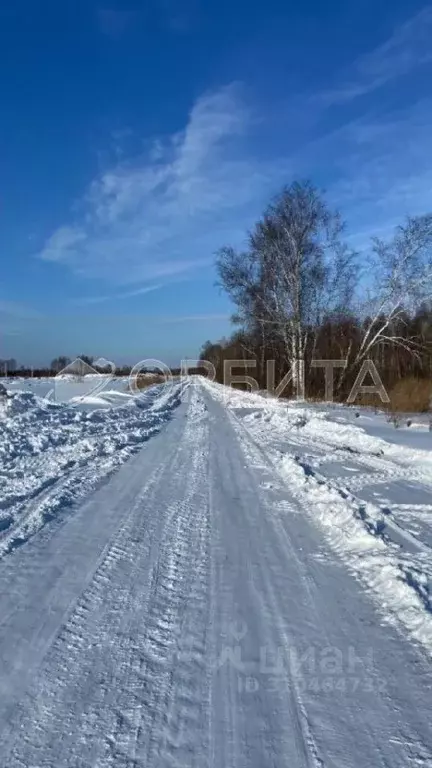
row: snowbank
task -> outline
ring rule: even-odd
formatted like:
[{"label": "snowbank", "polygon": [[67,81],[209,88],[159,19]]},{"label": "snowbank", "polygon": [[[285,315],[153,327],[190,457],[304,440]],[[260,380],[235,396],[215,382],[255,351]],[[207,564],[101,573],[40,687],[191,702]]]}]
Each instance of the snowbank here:
[{"label": "snowbank", "polygon": [[[353,575],[367,587],[380,609],[385,620],[407,631],[432,654],[432,435],[424,433],[429,441],[429,450],[413,448],[404,434],[392,427],[393,443],[384,440],[383,414],[368,412],[368,431],[353,410],[337,406],[301,404],[252,395],[205,382],[212,395],[226,406],[231,413],[234,426],[250,459],[258,462],[266,461],[278,471],[286,489],[313,523],[321,528],[330,547],[344,562]],[[384,505],[377,503],[381,492],[389,497]],[[412,503],[413,495],[425,503]],[[409,514],[411,529],[404,523]],[[395,513],[391,499],[397,499]]]},{"label": "snowbank", "polygon": [[163,426],[180,400],[181,388],[179,384],[168,386],[154,387],[146,391],[145,396],[133,397],[114,391],[107,391],[104,397],[90,396],[79,400],[79,409],[72,404],[54,404],[29,392],[9,393],[9,397],[0,407],[0,556],[16,547],[61,510],[68,507],[79,497],[89,492]]}]

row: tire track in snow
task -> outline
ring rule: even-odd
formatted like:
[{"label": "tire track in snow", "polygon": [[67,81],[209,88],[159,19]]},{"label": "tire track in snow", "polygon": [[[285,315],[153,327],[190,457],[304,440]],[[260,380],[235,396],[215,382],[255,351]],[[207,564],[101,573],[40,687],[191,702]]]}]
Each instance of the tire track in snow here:
[{"label": "tire track in snow", "polygon": [[[108,616],[105,620],[111,622],[109,627],[114,636],[119,632],[128,604],[130,583],[122,584],[128,575],[132,578],[136,576],[138,564],[137,554],[143,547],[143,538],[147,533],[147,544],[151,539],[151,531],[155,532],[155,520],[159,526],[160,521],[150,514],[148,518],[143,513],[143,503],[150,494],[154,498],[158,489],[158,481],[164,473],[170,472],[169,462],[173,452],[178,455],[179,449],[179,443],[166,453],[166,463],[158,466],[152,472],[148,481],[141,489],[117,532],[105,548],[82,594],[78,599],[52,645],[52,652],[42,665],[38,678],[43,680],[43,688],[47,689],[48,700],[52,702],[50,714],[38,713],[42,722],[34,728],[41,734],[66,713],[62,709],[62,696],[76,684],[94,666],[98,666],[97,650],[106,637],[97,611],[103,606]],[[21,717],[31,721],[35,719],[31,700],[31,690]],[[107,591],[115,586],[115,594],[107,602]],[[30,743],[31,724],[26,731],[26,740]],[[135,561],[135,568],[128,574],[128,570]],[[85,635],[90,636],[86,646]],[[148,520],[151,525],[147,530]],[[121,578],[116,588],[116,581]],[[64,703],[64,710],[69,709]]]},{"label": "tire track in snow", "polygon": [[[188,751],[187,743],[201,731],[206,687],[205,659],[208,601],[208,496],[205,482],[208,435],[205,414],[201,426],[197,421],[197,407],[192,394],[184,435],[165,465],[156,469],[152,480],[140,494],[114,542],[109,546],[89,586],[80,599],[54,645],[36,685],[42,681],[44,706],[42,712],[31,692],[20,714],[20,725],[14,730],[25,732],[25,738],[13,750],[7,766],[21,765],[26,756],[38,757],[41,766],[52,765],[59,735],[66,757],[55,765],[67,765],[68,751],[83,764],[126,767],[163,758],[167,765],[175,764],[177,749]],[[178,495],[186,463],[189,471],[184,498],[166,506],[160,501],[161,486]],[[142,507],[145,501],[147,508],[159,509],[161,515],[149,515],[157,523],[148,529]],[[96,742],[92,737],[95,732],[100,734]],[[76,706],[77,688],[80,692]]]},{"label": "tire track in snow", "polygon": [[[143,479],[132,478],[132,491],[122,496],[115,482],[95,497],[119,506],[122,523],[91,570],[86,586],[75,601],[20,706],[7,715],[14,734],[8,745],[2,740],[0,762],[8,768],[212,768],[262,768],[266,766],[301,768],[358,768],[367,764],[379,768],[416,768],[428,765],[430,751],[420,733],[428,717],[414,711],[428,701],[423,659],[395,633],[379,627],[374,610],[342,566],[330,561],[314,569],[312,558],[321,546],[321,536],[305,520],[305,507],[291,494],[271,455],[252,443],[222,407],[212,405],[200,388],[190,387],[187,414],[182,407],[160,445],[149,473],[143,454],[133,464],[135,476],[143,471]],[[345,649],[359,641],[359,654],[376,641],[388,679],[397,667],[396,692],[313,692],[303,687],[296,667],[286,666],[279,677],[284,687],[272,691],[259,669],[261,648],[338,646]],[[240,684],[248,674],[259,676],[260,689],[248,691]],[[14,554],[19,566],[36,542]],[[222,665],[218,648],[232,651]],[[40,548],[39,556],[46,552],[57,561],[54,549]],[[64,527],[74,532],[74,551],[79,537],[73,524]],[[19,627],[25,635],[31,624]]]},{"label": "tire track in snow", "polygon": [[[233,552],[226,551],[226,568],[219,562],[218,586],[219,606],[218,622],[224,644],[222,651],[223,663],[218,665],[215,683],[217,696],[221,698],[216,707],[222,707],[223,714],[219,721],[224,737],[214,744],[215,766],[278,765],[300,765],[304,768],[326,768],[320,754],[300,691],[288,667],[283,670],[283,686],[272,690],[268,679],[262,671],[262,658],[256,659],[263,650],[275,649],[292,645],[286,629],[286,608],[280,600],[280,586],[271,566],[271,546],[275,536],[284,542],[287,534],[277,525],[264,494],[258,499],[254,492],[255,483],[244,471],[241,448],[229,443],[235,435],[230,426],[225,435],[224,445],[230,444],[230,451],[227,457],[218,457],[218,448],[213,448],[213,463],[214,479],[224,478],[227,495],[236,498],[235,517],[232,522],[223,518],[227,513],[222,507],[223,493],[213,484],[213,491],[219,499],[215,504],[215,513],[220,514],[220,527],[229,526],[221,536],[219,560],[223,558],[223,549],[231,538],[235,541],[234,529],[238,524],[245,538],[243,545],[240,541],[236,568],[243,578],[238,582],[238,574],[229,579],[230,590],[224,569],[234,568]],[[267,475],[274,481],[274,472],[262,456],[255,455],[253,465],[258,466],[265,483]],[[257,683],[257,688],[247,692],[247,679]],[[287,549],[286,559],[297,559],[293,549]],[[251,483],[246,495],[243,484],[246,479]],[[315,606],[308,591],[311,612]],[[262,742],[256,741],[262,730]],[[309,589],[307,584],[303,583],[303,588]]]},{"label": "tire track in snow", "polygon": [[[163,574],[157,585],[149,613],[152,617],[150,624],[158,630],[149,634],[148,657],[154,652],[156,640],[157,657],[160,673],[155,676],[151,663],[146,663],[145,674],[150,675],[149,690],[154,690],[155,698],[148,708],[151,718],[149,729],[151,735],[144,763],[168,765],[194,764],[193,752],[199,733],[206,732],[205,723],[209,716],[206,701],[208,696],[206,668],[209,592],[209,537],[210,533],[208,491],[208,446],[209,436],[207,411],[196,388],[192,386],[190,404],[184,438],[186,450],[189,455],[187,483],[184,500],[175,504],[161,549],[165,547],[168,554],[166,561],[162,560]],[[159,639],[160,616],[170,616],[169,625],[163,627],[164,644],[160,648]],[[197,765],[205,767],[206,743],[196,756]]]},{"label": "tire track in snow", "polygon": [[[301,692],[298,680],[289,663],[283,670],[287,679],[286,690],[286,705],[291,715],[290,721],[296,734],[297,758],[300,764],[306,768],[326,768],[320,752]],[[262,623],[268,629],[273,626],[273,631],[268,631],[264,648],[292,648],[295,644],[289,634],[284,616],[285,612],[280,597],[280,590],[267,566],[264,558],[260,557],[259,565],[263,590],[261,596],[261,613],[268,616],[268,620]],[[301,573],[312,616],[315,609],[315,602],[312,595],[308,575],[295,550],[284,528],[280,525],[278,516],[273,515],[267,497],[261,492],[261,502],[263,512],[269,522],[273,526],[287,553],[287,559],[293,559]],[[248,450],[248,458],[271,478],[274,478],[274,468],[246,432],[249,443]],[[252,528],[256,525],[252,516],[248,523]],[[285,509],[294,507],[293,503],[285,502]]]},{"label": "tire track in snow", "polygon": [[[280,456],[270,451],[267,455],[249,428],[230,410],[229,416],[237,429],[257,449],[263,463],[271,463],[286,487],[309,515],[314,506],[318,520],[325,529],[332,546],[345,561],[353,574],[370,589],[386,620],[395,623],[400,629],[405,630],[430,653],[432,641],[432,624],[430,619],[429,588],[423,589],[423,578],[428,575],[421,572],[418,584],[402,558],[397,562],[394,552],[390,554],[383,538],[376,534],[374,523],[365,517],[365,503],[354,495],[350,496],[332,479],[325,478],[308,465],[301,462],[294,453],[287,452],[284,458],[292,462],[291,471],[283,471]],[[371,541],[368,549],[364,549],[359,524],[369,536],[372,532],[376,540],[375,550]],[[400,596],[400,588],[403,583],[405,587],[404,595]],[[367,553],[369,557],[366,568],[364,564]],[[373,457],[364,457],[367,462]],[[352,519],[351,528],[347,527]]]},{"label": "tire track in snow", "polygon": [[[141,504],[161,475],[164,467],[158,467],[142,490],[126,519],[105,549],[85,589],[72,608],[69,615],[53,642],[37,676],[36,685],[31,687],[24,706],[19,714],[19,721],[24,737],[18,748],[13,749],[10,765],[13,766],[12,757],[21,761],[21,752],[32,754],[40,752],[46,747],[55,754],[57,740],[61,734],[66,751],[72,735],[77,713],[68,705],[67,696],[76,687],[80,687],[80,680],[85,680],[92,666],[97,666],[97,649],[106,639],[106,631],[100,632],[102,628],[98,626],[99,610],[103,606],[121,567],[133,563],[139,539],[130,540],[135,516],[140,515],[145,528],[145,517],[141,512]],[[124,618],[121,610],[115,610],[111,618],[111,629],[113,636],[119,636]],[[37,690],[40,679],[47,704],[41,709],[32,688]],[[104,699],[109,693],[109,687],[102,689]],[[116,608],[120,609],[121,599],[118,594]],[[121,597],[128,599],[124,589]],[[45,744],[46,734],[50,740]],[[85,721],[82,729],[86,733]],[[14,733],[18,730],[15,722]]]},{"label": "tire track in snow", "polygon": [[[235,415],[229,413],[235,431],[248,459],[264,478],[260,485],[260,491],[267,491],[267,495],[262,494],[262,511],[276,532],[278,541],[285,542],[287,563],[294,560],[297,568],[309,607],[310,622],[320,615],[321,597],[319,592],[312,593],[314,585],[305,569],[305,563],[291,543],[287,530],[278,523],[283,521],[278,515],[274,515],[274,507],[267,497],[270,486],[277,491],[288,488],[271,456],[264,453],[262,446]],[[392,729],[397,730],[401,737],[400,744],[392,753],[394,762],[389,762],[387,745],[378,740],[374,721],[364,723],[361,736],[367,754],[374,756],[374,765],[386,768],[390,765],[400,765],[404,768],[428,765],[431,753],[427,743],[399,709],[406,705],[403,697],[402,701],[390,700],[391,724],[398,726]],[[309,715],[310,708],[317,717],[316,699],[303,695],[297,670],[288,663],[282,672],[288,675],[291,700],[291,708],[297,733],[298,764],[310,768],[331,768],[335,763],[333,758],[328,762],[317,741],[318,736],[323,737],[323,722],[318,729]],[[258,581],[263,588],[262,613],[269,615],[269,621],[263,621],[263,626],[277,626],[277,632],[269,635],[270,648],[280,647],[277,637],[278,631],[284,648],[293,647],[293,639],[286,618],[291,613],[287,609],[287,600],[283,598],[283,580],[279,586],[267,567],[263,556],[261,577]],[[331,649],[334,644],[325,633],[325,621],[319,624],[320,644]],[[388,708],[387,696],[383,695],[383,704],[379,700],[379,691],[372,697],[384,710]],[[356,702],[347,698],[347,717],[352,715],[351,707]],[[292,503],[284,501],[283,507],[292,514]],[[347,753],[344,745],[345,758],[343,764],[355,756]],[[256,527],[256,521],[251,516],[250,527]],[[350,641],[354,645],[357,638],[351,634]],[[297,501],[297,496],[294,492],[292,500]],[[318,708],[319,721],[323,720]],[[354,615],[353,628],[357,622]]]},{"label": "tire track in snow", "polygon": [[[270,482],[265,481],[260,484],[262,509],[286,553],[286,559],[295,562],[303,585],[311,617],[317,614],[317,601],[321,600],[308,571],[293,545],[286,528],[282,525],[280,516],[274,514],[275,506],[262,491],[268,491],[270,485],[277,490],[283,490],[283,485],[277,480],[273,463],[264,456],[261,446],[258,446],[248,431],[243,430],[240,437],[240,444],[254,467],[258,467],[270,478]],[[331,768],[332,764],[325,761],[317,743],[318,730],[311,720],[305,698],[302,693],[302,674],[291,661],[283,667],[287,682],[283,689],[288,692],[289,700],[288,706],[292,715],[292,723],[296,733],[297,747],[297,757],[300,765],[310,768]],[[261,581],[263,588],[261,612],[269,617],[265,625],[274,627],[273,632],[268,634],[266,648],[297,648],[285,619],[286,611],[282,597],[283,589],[272,576],[263,560],[261,566]],[[377,755],[376,765],[387,766],[372,729],[367,729],[364,735],[368,742],[370,752]],[[283,514],[302,514],[302,510],[292,501],[284,499],[277,504],[277,509]],[[331,648],[331,641],[324,625],[321,631],[321,640],[324,647]],[[382,762],[378,762],[378,753],[383,757]],[[234,428],[240,426],[234,418]],[[255,525],[252,518],[249,525]],[[411,733],[411,739],[416,740]]]}]

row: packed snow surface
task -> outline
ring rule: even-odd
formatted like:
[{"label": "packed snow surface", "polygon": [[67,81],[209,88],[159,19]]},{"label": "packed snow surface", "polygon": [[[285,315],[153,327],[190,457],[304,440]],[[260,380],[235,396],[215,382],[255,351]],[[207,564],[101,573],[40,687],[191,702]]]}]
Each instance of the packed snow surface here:
[{"label": "packed snow surface", "polygon": [[337,407],[289,403],[230,390],[197,378],[150,388],[138,398],[117,386],[86,394],[69,392],[62,404],[45,400],[46,392],[12,390],[0,405],[0,610],[0,765],[9,768],[150,768],[166,766],[194,768],[430,768],[432,764],[431,702],[432,604],[432,435],[423,421],[396,429],[380,413]]}]

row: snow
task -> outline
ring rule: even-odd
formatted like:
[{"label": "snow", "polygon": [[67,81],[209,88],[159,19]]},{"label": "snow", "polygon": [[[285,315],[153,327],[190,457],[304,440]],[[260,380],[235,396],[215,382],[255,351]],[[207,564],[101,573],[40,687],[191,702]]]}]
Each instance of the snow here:
[{"label": "snow", "polygon": [[[271,460],[287,487],[313,521],[321,527],[333,551],[345,561],[348,568],[373,594],[382,611],[384,620],[403,627],[432,654],[432,433],[427,433],[429,450],[411,448],[404,433],[396,430],[399,440],[390,444],[373,433],[374,416],[368,415],[368,430],[361,426],[354,413],[336,406],[324,407],[260,398],[206,383],[205,387],[229,409],[241,439],[247,433],[246,448],[250,452],[250,441]],[[390,430],[382,424],[382,414],[376,414],[381,435]],[[401,503],[413,497],[413,487],[421,504]]]},{"label": "snow", "polygon": [[[15,392],[30,392],[41,398],[45,398],[52,402],[62,403],[73,402],[76,406],[81,404],[85,406],[106,407],[106,396],[115,393],[131,397],[130,382],[129,377],[113,377],[103,374],[88,374],[82,377],[78,377],[67,374],[61,374],[55,377],[36,378],[13,378],[4,380],[8,390]],[[93,396],[96,400],[92,401]]]},{"label": "snow", "polygon": [[73,397],[68,404],[53,404],[29,392],[14,392],[0,408],[0,499],[0,557],[23,543],[49,520],[68,508],[77,498],[85,495],[125,461],[169,419],[179,400],[179,384],[150,390],[139,398],[112,390],[101,396]]},{"label": "snow", "polygon": [[138,400],[105,391],[103,409],[97,396],[87,394],[85,407],[51,404],[30,393],[15,393],[0,420],[2,461],[0,509],[13,518],[12,530],[23,530],[21,545],[3,548],[0,638],[0,764],[12,768],[121,768],[142,767],[257,768],[288,766],[292,768],[427,768],[432,765],[430,709],[432,639],[430,598],[432,501],[431,441],[425,429],[422,445],[411,442],[400,429],[393,444],[385,438],[390,429],[382,415],[369,412],[358,418],[351,409],[284,402],[228,390],[196,377],[180,383],[151,388]]}]

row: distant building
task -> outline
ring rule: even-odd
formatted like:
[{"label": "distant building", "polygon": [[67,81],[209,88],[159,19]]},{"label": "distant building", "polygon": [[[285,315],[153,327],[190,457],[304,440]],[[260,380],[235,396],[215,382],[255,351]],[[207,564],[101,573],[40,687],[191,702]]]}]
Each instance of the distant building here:
[{"label": "distant building", "polygon": [[0,375],[4,375],[6,374],[15,372],[17,369],[17,363],[15,359],[11,358],[9,359],[0,359]]}]

